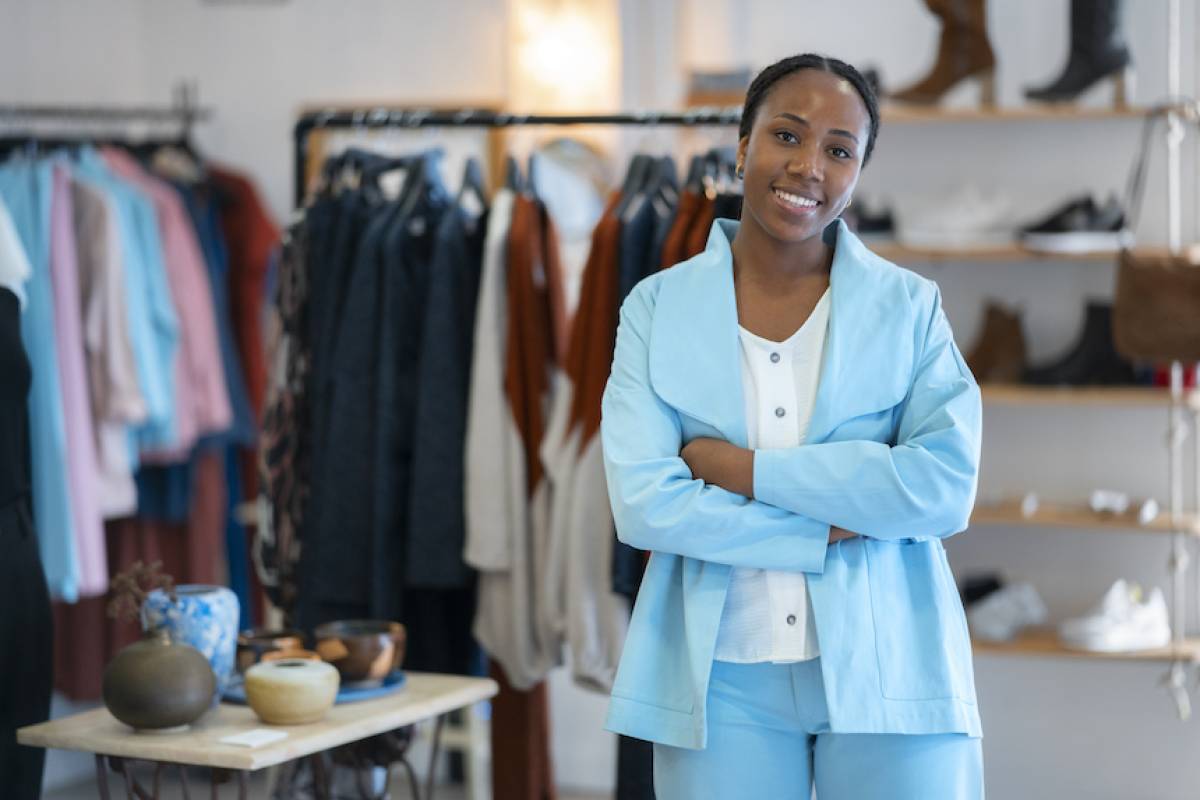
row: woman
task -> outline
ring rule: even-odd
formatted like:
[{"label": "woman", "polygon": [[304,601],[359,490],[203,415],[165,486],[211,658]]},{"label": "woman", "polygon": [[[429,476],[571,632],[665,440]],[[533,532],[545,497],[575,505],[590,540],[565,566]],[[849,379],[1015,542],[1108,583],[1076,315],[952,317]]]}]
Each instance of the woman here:
[{"label": "woman", "polygon": [[658,798],[809,798],[814,783],[820,800],[982,798],[981,734],[967,629],[941,540],[965,528],[977,486],[981,414],[979,390],[953,341],[935,284],[871,254],[840,219],[875,143],[879,116],[875,96],[856,69],[835,59],[803,54],[770,66],[756,77],[748,92],[739,133],[738,171],[744,182],[743,220],[714,222],[705,253],[641,282],[622,307],[614,364],[604,396],[602,434],[610,496],[620,540],[652,552],[612,693],[608,728],[653,742]]}]

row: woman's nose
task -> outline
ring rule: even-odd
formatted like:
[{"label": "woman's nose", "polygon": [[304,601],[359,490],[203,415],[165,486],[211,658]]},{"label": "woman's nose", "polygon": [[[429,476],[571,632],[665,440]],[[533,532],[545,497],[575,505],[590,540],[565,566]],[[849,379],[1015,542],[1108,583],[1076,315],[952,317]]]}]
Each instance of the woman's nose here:
[{"label": "woman's nose", "polygon": [[823,172],[820,167],[819,152],[813,147],[803,147],[790,159],[787,165],[787,170],[790,175],[799,179],[819,181],[823,179]]}]

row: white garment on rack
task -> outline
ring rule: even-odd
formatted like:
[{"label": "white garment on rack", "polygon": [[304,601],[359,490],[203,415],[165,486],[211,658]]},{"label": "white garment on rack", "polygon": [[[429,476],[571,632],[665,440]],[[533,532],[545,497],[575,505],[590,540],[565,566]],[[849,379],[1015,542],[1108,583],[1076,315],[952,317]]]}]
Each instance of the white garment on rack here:
[{"label": "white garment on rack", "polygon": [[543,680],[548,670],[560,662],[561,648],[548,647],[539,635],[536,618],[539,539],[544,539],[549,520],[548,486],[544,480],[530,500],[526,496],[526,470],[524,445],[511,413],[504,385],[507,330],[507,248],[515,195],[505,188],[495,195],[488,220],[474,336],[466,441],[466,537],[463,559],[479,572],[473,634],[485,651],[500,664],[514,689],[527,690]]},{"label": "white garment on rack", "polygon": [[[749,446],[754,450],[799,447],[805,441],[819,382],[821,361],[829,319],[830,293],[827,288],[803,326],[784,342],[772,342],[739,327],[742,374]],[[772,662],[785,663],[812,659],[820,655],[804,573],[764,569],[734,568],[718,633],[715,660],[742,663]]]},{"label": "white garment on rack", "polygon": [[27,301],[25,284],[31,276],[31,266],[6,206],[0,200],[0,286],[10,290],[18,299],[19,307],[23,310]]}]

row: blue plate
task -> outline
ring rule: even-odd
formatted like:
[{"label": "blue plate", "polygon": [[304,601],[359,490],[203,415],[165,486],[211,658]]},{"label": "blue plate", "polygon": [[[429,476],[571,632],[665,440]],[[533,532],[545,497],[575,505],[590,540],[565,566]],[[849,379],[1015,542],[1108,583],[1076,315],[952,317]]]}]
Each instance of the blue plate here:
[{"label": "blue plate", "polygon": [[[385,696],[403,688],[406,683],[406,676],[403,671],[397,670],[389,674],[380,685],[362,686],[344,685],[340,688],[336,697],[335,704],[353,702]],[[238,675],[231,683],[223,695],[223,701],[241,705],[247,704],[242,677]]]}]

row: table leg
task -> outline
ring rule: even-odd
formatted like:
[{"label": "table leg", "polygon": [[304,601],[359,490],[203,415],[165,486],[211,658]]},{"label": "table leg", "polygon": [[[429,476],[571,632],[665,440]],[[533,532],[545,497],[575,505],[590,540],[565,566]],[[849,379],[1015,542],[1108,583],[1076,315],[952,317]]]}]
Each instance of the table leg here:
[{"label": "table leg", "polygon": [[237,771],[238,789],[238,800],[247,800],[248,796],[248,773],[243,770]]},{"label": "table leg", "polygon": [[97,783],[101,800],[111,800],[111,796],[109,790],[105,756],[97,753],[94,758],[96,771]]},{"label": "table leg", "polygon": [[431,744],[431,752],[428,771],[427,773],[424,797],[425,800],[433,800],[436,774],[437,760],[439,755],[440,739],[446,715],[442,714],[437,717]]},{"label": "table leg", "polygon": [[183,765],[178,765],[177,768],[180,780],[180,784],[182,789],[183,800],[190,800],[190,791],[188,785],[186,770]]}]

